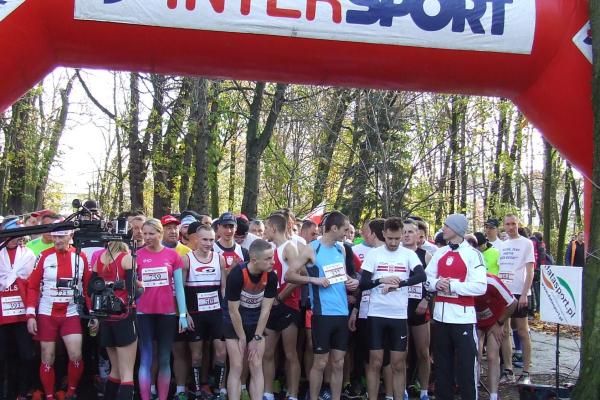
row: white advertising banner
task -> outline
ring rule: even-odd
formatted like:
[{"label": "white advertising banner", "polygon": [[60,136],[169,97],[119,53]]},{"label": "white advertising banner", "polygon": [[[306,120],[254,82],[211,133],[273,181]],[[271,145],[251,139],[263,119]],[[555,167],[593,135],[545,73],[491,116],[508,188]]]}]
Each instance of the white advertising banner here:
[{"label": "white advertising banner", "polygon": [[573,41],[578,48],[590,63],[592,63],[592,46],[591,25],[589,21],[588,21],[573,38]]},{"label": "white advertising banner", "polygon": [[582,310],[582,267],[542,265],[540,273],[540,295],[541,299],[540,306],[540,320],[548,322],[576,326],[581,326]]},{"label": "white advertising banner", "polygon": [[319,39],[447,49],[524,54],[531,54],[536,24],[536,0],[189,0],[75,0],[75,19],[155,26]]},{"label": "white advertising banner", "polygon": [[0,0],[0,21],[1,21],[5,18],[22,4],[23,4],[25,0]]}]

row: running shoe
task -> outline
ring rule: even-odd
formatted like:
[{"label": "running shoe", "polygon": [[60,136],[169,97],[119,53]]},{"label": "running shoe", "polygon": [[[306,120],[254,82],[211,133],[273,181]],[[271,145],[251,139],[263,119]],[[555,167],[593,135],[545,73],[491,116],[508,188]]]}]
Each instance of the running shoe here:
[{"label": "running shoe", "polygon": [[188,397],[186,393],[184,392],[180,392],[176,394],[175,395],[173,398],[175,400],[188,400]]},{"label": "running shoe", "polygon": [[331,389],[325,388],[327,389],[322,389],[319,395],[319,400],[332,400],[332,394],[330,390]]},{"label": "running shoe", "polygon": [[515,383],[515,378],[514,373],[512,370],[506,369],[505,370],[502,375],[499,382],[501,384],[511,384]]},{"label": "running shoe", "polygon": [[527,384],[527,385],[531,384],[530,376],[529,373],[524,373],[520,375],[517,381],[517,384]]},{"label": "running shoe", "polygon": [[512,361],[513,367],[518,368],[523,368],[523,364],[522,353],[514,353],[512,359]]},{"label": "running shoe", "polygon": [[420,400],[430,400],[429,396],[426,394],[424,396],[423,394],[420,398]]}]

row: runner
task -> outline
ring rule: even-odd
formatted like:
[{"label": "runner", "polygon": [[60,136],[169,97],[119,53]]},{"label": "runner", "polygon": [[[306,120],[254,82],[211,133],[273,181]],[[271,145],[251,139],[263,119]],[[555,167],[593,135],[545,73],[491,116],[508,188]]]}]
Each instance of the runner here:
[{"label": "runner", "polygon": [[261,220],[255,219],[251,221],[250,220],[249,232],[258,237],[259,238],[263,238],[265,229],[264,223]]},{"label": "runner", "polygon": [[422,264],[415,252],[401,247],[403,234],[403,224],[399,218],[391,217],[386,220],[384,226],[385,245],[371,251],[367,255],[363,264],[360,286],[364,290],[371,290],[368,313],[369,337],[369,367],[367,371],[368,398],[376,399],[379,392],[380,371],[383,365],[384,347],[389,348],[390,352],[390,360],[393,376],[393,391],[395,399],[408,399],[405,389],[406,355],[408,331],[407,324],[408,286],[414,285],[424,282],[426,277]]},{"label": "runner", "polygon": [[[22,245],[22,238],[16,238],[9,241],[6,246],[0,252],[0,299],[1,303],[0,314],[0,363],[4,364],[8,359],[8,355],[10,343],[16,343],[18,362],[11,361],[10,365],[17,367],[10,370],[5,370],[7,376],[7,397],[16,391],[16,400],[24,400],[31,385],[31,378],[35,371],[35,351],[31,336],[27,331],[27,321],[25,313],[26,281],[33,269],[36,259],[32,250]],[[22,223],[16,218],[11,219],[7,217],[2,226],[3,230],[23,227]]]},{"label": "runner", "polygon": [[[99,325],[97,320],[92,320],[90,323],[91,333],[98,329],[100,346],[106,349],[111,364],[110,374],[105,385],[104,400],[132,400],[134,393],[134,383],[133,378],[137,346],[137,332],[135,308],[129,306],[129,298],[134,295],[134,276],[132,266],[132,260],[127,244],[123,242],[109,242],[106,249],[99,252],[95,257],[92,268],[92,279],[99,277],[109,284],[115,285],[114,293],[123,304],[125,308],[125,312],[121,314],[111,315],[107,318],[100,320]],[[89,285],[86,293],[91,296]]]},{"label": "runner", "polygon": [[262,361],[265,348],[264,332],[272,305],[277,292],[277,276],[272,270],[274,263],[274,253],[270,243],[258,238],[250,247],[250,261],[234,267],[228,274],[226,286],[226,305],[223,313],[224,321],[223,326],[229,360],[229,372],[227,380],[228,400],[239,400],[241,391],[241,376],[244,363],[248,363],[250,374],[250,399],[255,400],[261,400],[264,390],[264,379]]},{"label": "runner", "polygon": [[477,381],[477,342],[475,330],[476,317],[474,297],[484,294],[486,290],[486,275],[483,257],[463,239],[469,222],[463,214],[452,214],[447,217],[443,229],[444,238],[450,244],[437,250],[426,269],[428,279],[426,285],[427,291],[437,291],[433,317],[436,322],[433,334],[435,369],[439,372],[435,374],[435,395],[438,400],[454,400],[454,377],[456,376],[462,400],[474,400],[478,398]]},{"label": "runner", "polygon": [[482,232],[475,232],[474,235],[477,241],[477,246],[478,250],[482,253],[486,266],[487,272],[493,275],[498,275],[499,269],[498,261],[500,256],[499,250],[490,243]]},{"label": "runner", "polygon": [[181,222],[178,228],[179,234],[179,243],[188,247],[190,243],[188,232],[188,228],[191,223],[198,221],[195,217],[188,212],[187,214],[182,213],[180,217],[181,218]]},{"label": "runner", "polygon": [[267,325],[265,345],[264,364],[265,387],[264,400],[274,400],[273,387],[273,381],[275,377],[275,355],[280,337],[282,338],[285,360],[287,395],[288,400],[297,400],[300,376],[300,364],[297,351],[298,330],[300,322],[300,289],[297,285],[286,283],[283,278],[287,272],[289,261],[297,257],[298,253],[296,247],[286,236],[287,221],[282,214],[273,214],[267,218],[265,226],[265,238],[275,246],[275,263],[273,269],[277,273],[278,283],[278,292],[273,305]]},{"label": "runner", "polygon": [[234,236],[235,242],[244,248],[248,249],[253,241],[260,238],[249,231],[250,226],[248,220],[244,217],[239,216],[235,219],[237,224]]},{"label": "runner", "polygon": [[310,220],[305,220],[302,225],[300,232],[300,236],[304,239],[307,244],[318,238],[319,232],[318,225],[314,222]]},{"label": "runner", "polygon": [[489,400],[498,400],[498,386],[500,374],[500,349],[503,341],[504,331],[504,324],[510,317],[517,307],[517,302],[510,292],[498,277],[489,273],[487,275],[487,288],[485,294],[475,298],[475,307],[477,314],[477,326],[479,342],[479,360],[481,361],[484,342],[487,342],[486,351],[488,366],[488,383],[490,395]]},{"label": "runner", "polygon": [[143,225],[146,221],[146,217],[140,213],[136,215],[132,215],[128,217],[128,222],[130,230],[132,235],[132,239],[135,243],[138,249],[142,248],[145,244],[144,243],[144,239],[142,229]]},{"label": "runner", "polygon": [[488,240],[495,248],[499,250],[502,248],[503,242],[499,237],[498,230],[500,223],[498,219],[494,218],[488,218],[484,225],[485,234]]},{"label": "runner", "polygon": [[188,336],[195,390],[196,399],[207,399],[212,397],[212,392],[206,379],[209,371],[202,371],[203,357],[210,358],[210,353],[204,356],[203,347],[206,342],[212,342],[215,350],[215,363],[214,374],[216,378],[220,397],[225,398],[225,390],[224,386],[226,354],[225,342],[221,340],[223,334],[222,327],[223,321],[222,310],[223,294],[225,286],[225,259],[213,251],[215,233],[209,224],[194,222],[188,228],[190,243],[196,250],[187,254],[183,259],[185,282],[186,303],[192,319]]},{"label": "runner", "polygon": [[137,319],[139,331],[140,364],[138,376],[141,400],[149,400],[151,392],[151,370],[153,354],[153,341],[156,340],[156,344],[158,364],[158,394],[160,400],[166,400],[168,395],[171,373],[170,361],[171,349],[176,333],[175,324],[177,320],[175,301],[173,299],[173,292],[175,292],[179,314],[179,333],[187,329],[188,322],[183,285],[182,267],[183,263],[181,257],[173,250],[165,247],[160,243],[163,236],[163,227],[159,220],[151,218],[144,223],[142,228],[145,245],[137,254],[138,274],[144,287],[144,292],[137,302]]},{"label": "runner", "polygon": [[[72,231],[56,231],[51,233],[55,247],[44,250],[38,258],[35,268],[29,278],[27,288],[26,310],[28,331],[40,342],[41,350],[40,378],[47,399],[54,399],[55,372],[54,367],[55,352],[57,339],[61,336],[69,356],[68,373],[68,389],[66,395],[67,400],[77,399],[76,390],[84,369],[82,358],[82,331],[77,306],[74,301],[74,291],[72,287],[75,278],[80,289],[83,278],[86,284],[89,273],[88,263],[84,253],[77,255],[69,243],[72,239]],[[75,268],[78,264],[78,275],[75,277]]]},{"label": "runner", "polygon": [[358,287],[358,281],[349,277],[346,272],[344,247],[337,242],[343,241],[349,226],[349,220],[345,215],[337,211],[333,211],[325,218],[323,238],[316,240],[299,250],[299,256],[290,263],[288,271],[285,277],[286,282],[298,284],[309,284],[311,304],[313,313],[311,321],[314,359],[310,374],[310,400],[317,400],[323,379],[323,374],[331,352],[331,393],[334,400],[340,400],[342,386],[344,357],[347,350],[349,333],[348,326],[348,307],[346,289],[353,291]]},{"label": "runner", "polygon": [[353,251],[358,257],[362,263],[364,260],[365,256],[373,247],[373,243],[375,238],[370,229],[369,224],[371,220],[368,219],[364,221],[361,231],[361,235],[364,241],[359,244],[353,246]]},{"label": "runner", "polygon": [[[528,238],[518,235],[519,221],[517,216],[513,214],[507,214],[504,219],[504,227],[509,237],[502,245],[500,252],[498,276],[519,302],[517,308],[510,318],[514,321],[523,352],[523,370],[518,383],[530,383],[529,370],[531,363],[531,343],[529,335],[528,317],[528,299],[533,279],[535,262],[533,244]],[[509,331],[511,323],[506,323],[505,328],[505,335],[502,347],[502,354],[505,361],[505,370],[501,382],[514,382],[514,374],[510,365],[512,358],[512,348]]]},{"label": "runner", "polygon": [[[420,395],[420,400],[428,400],[428,389],[430,374],[430,356],[429,352],[430,342],[430,328],[429,324],[430,316],[428,300],[424,295],[423,283],[408,287],[408,325],[410,329],[410,337],[411,341],[414,345],[414,353],[416,357],[419,382],[421,390]],[[420,233],[417,224],[412,220],[406,220],[404,223],[402,244],[404,248],[414,250],[425,269],[432,257],[430,253],[417,245]]]},{"label": "runner", "polygon": [[231,212],[224,212],[216,222],[217,228],[217,233],[218,240],[215,241],[214,246],[214,251],[218,254],[224,257],[227,271],[239,264],[249,261],[249,255],[248,250],[235,242],[234,235],[237,225],[236,217]]}]

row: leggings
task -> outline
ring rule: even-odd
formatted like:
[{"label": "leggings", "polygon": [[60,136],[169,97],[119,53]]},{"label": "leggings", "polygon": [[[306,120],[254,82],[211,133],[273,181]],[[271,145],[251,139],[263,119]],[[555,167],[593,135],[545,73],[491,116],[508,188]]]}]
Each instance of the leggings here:
[{"label": "leggings", "polygon": [[138,375],[140,394],[142,400],[150,400],[151,396],[151,391],[152,375],[151,375],[153,352],[153,340],[157,343],[158,376],[157,381],[159,400],[167,400],[171,377],[170,359],[171,349],[176,333],[177,317],[173,315],[149,314],[142,314],[138,313],[137,315],[140,358],[140,363]]}]

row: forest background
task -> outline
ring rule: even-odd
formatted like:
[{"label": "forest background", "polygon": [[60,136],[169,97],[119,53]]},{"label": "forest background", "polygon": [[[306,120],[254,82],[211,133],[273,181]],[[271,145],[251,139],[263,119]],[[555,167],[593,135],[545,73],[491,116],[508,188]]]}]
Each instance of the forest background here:
[{"label": "forest background", "polygon": [[324,201],[328,210],[341,209],[356,225],[370,217],[413,214],[421,216],[437,230],[448,213],[460,212],[468,215],[472,230],[482,230],[484,219],[517,211],[526,225],[544,233],[549,251],[559,260],[563,259],[566,242],[582,228],[582,178],[530,124],[512,103],[505,99],[442,94],[319,87],[275,83],[214,80],[164,75],[65,69],[57,69],[0,116],[0,215],[19,214],[42,208],[68,211],[71,198],[95,198],[106,217],[131,208],[155,216],[190,209],[216,216],[227,210],[244,213],[251,218],[262,217],[280,207],[291,207],[300,217]]}]

